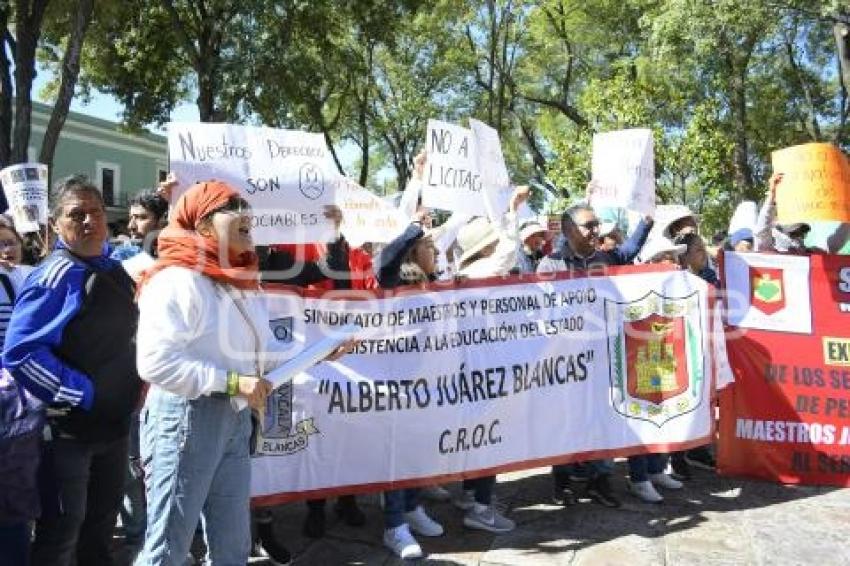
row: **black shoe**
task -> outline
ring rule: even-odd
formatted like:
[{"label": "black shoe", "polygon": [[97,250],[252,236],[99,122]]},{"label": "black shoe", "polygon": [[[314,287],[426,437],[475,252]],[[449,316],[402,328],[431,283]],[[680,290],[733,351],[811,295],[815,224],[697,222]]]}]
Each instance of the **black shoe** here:
[{"label": "black shoe", "polygon": [[677,452],[671,455],[671,461],[670,461],[673,472],[672,476],[676,479],[686,481],[692,479],[692,472],[683,452]]},{"label": "black shoe", "polygon": [[702,446],[685,452],[684,460],[691,466],[710,471],[716,471],[716,461],[707,446]]},{"label": "black shoe", "polygon": [[568,479],[558,474],[554,474],[554,482],[552,500],[554,504],[564,506],[569,506],[577,504],[577,499]]},{"label": "black shoe", "polygon": [[359,507],[354,496],[343,496],[338,499],[335,507],[335,511],[340,519],[347,525],[353,527],[361,527],[365,525],[366,521],[365,515]]},{"label": "black shoe", "polygon": [[280,566],[288,566],[291,562],[291,555],[287,548],[280,543],[274,533],[273,528],[273,523],[270,522],[266,523],[257,523],[257,530],[258,539],[254,544],[252,550],[252,556],[258,556],[253,553],[257,551],[259,556],[267,555],[272,561]]},{"label": "black shoe", "polygon": [[594,501],[606,507],[613,508],[617,508],[621,506],[621,502],[613,495],[613,491],[610,485],[609,476],[605,474],[596,477],[589,481],[585,492],[587,496]]},{"label": "black shoe", "polygon": [[324,508],[318,509],[309,508],[302,529],[304,536],[315,539],[324,537],[325,532],[326,521]]}]

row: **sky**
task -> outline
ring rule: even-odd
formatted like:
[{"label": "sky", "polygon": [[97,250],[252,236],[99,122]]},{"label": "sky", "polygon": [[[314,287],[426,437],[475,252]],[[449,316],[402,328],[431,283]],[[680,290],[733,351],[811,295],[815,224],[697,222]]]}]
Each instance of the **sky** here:
[{"label": "sky", "polygon": [[[92,91],[92,96],[89,104],[84,104],[78,96],[72,99],[70,110],[91,116],[111,121],[117,122],[121,120],[122,105],[112,96],[96,91]],[[182,103],[172,112],[171,120],[177,122],[199,122],[199,115],[196,104]],[[51,79],[50,71],[40,71],[37,75],[33,85],[33,98],[40,102],[52,105],[52,100],[45,99],[40,96],[41,91],[47,82]],[[165,134],[165,130],[151,127],[151,130],[157,133]]]}]

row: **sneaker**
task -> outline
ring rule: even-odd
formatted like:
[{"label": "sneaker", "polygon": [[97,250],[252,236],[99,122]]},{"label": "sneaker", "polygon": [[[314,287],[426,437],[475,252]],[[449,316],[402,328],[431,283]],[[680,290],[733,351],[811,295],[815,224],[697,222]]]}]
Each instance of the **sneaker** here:
[{"label": "sneaker", "polygon": [[413,511],[404,513],[404,519],[410,525],[410,530],[419,535],[430,537],[437,537],[444,534],[444,530],[441,525],[429,517],[421,505]]},{"label": "sneaker", "polygon": [[308,512],[302,527],[302,532],[305,537],[315,539],[321,538],[325,535],[326,521],[324,507],[317,509],[309,508]]},{"label": "sneaker", "polygon": [[487,505],[475,504],[473,508],[466,512],[463,521],[464,526],[473,529],[483,530],[495,533],[504,533],[512,531],[515,527],[515,522],[498,513],[493,505]]},{"label": "sneaker", "polygon": [[577,504],[577,499],[575,493],[569,484],[564,484],[561,482],[555,482],[552,498],[554,504],[562,506],[569,506]]},{"label": "sneaker", "polygon": [[420,492],[420,496],[426,499],[437,502],[443,502],[451,500],[451,493],[440,485],[433,485],[422,488]]},{"label": "sneaker", "polygon": [[419,544],[411,534],[407,524],[403,524],[398,527],[384,530],[383,539],[384,545],[392,551],[397,556],[402,559],[417,559],[423,557],[423,552]]},{"label": "sneaker", "polygon": [[291,555],[287,548],[279,542],[273,531],[273,523],[270,522],[266,523],[257,523],[257,530],[258,542],[254,545],[256,550],[270,558],[273,563],[281,566],[285,566],[291,563]]},{"label": "sneaker", "polygon": [[617,508],[622,505],[618,498],[614,495],[610,483],[609,476],[605,474],[597,477],[589,481],[585,493],[587,497],[600,504],[606,507],[613,508]]},{"label": "sneaker", "polygon": [[686,452],[684,458],[689,465],[694,467],[710,471],[716,471],[716,461],[707,446],[702,446]]},{"label": "sneaker", "polygon": [[335,511],[338,517],[347,525],[353,527],[360,527],[366,524],[366,518],[364,513],[359,507],[355,498],[352,496],[350,497],[340,497],[335,506]]},{"label": "sneaker", "polygon": [[672,471],[672,476],[676,479],[686,481],[692,479],[692,472],[690,466],[685,458],[684,453],[680,452],[677,452],[671,455],[670,463],[670,467]]},{"label": "sneaker", "polygon": [[459,509],[463,511],[468,511],[474,507],[475,501],[474,494],[474,490],[464,490],[459,497],[453,499],[452,504]]},{"label": "sneaker", "polygon": [[664,498],[656,491],[651,482],[648,479],[647,481],[633,482],[629,482],[629,489],[631,493],[646,503],[662,503]]},{"label": "sneaker", "polygon": [[665,473],[659,473],[655,474],[649,474],[649,481],[656,486],[666,489],[675,490],[681,489],[683,486],[682,482],[678,481]]}]

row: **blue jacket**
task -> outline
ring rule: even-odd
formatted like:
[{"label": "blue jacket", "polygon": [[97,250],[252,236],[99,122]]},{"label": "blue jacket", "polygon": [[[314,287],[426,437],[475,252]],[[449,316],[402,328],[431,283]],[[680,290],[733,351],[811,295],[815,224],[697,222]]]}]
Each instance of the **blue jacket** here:
[{"label": "blue jacket", "polygon": [[[84,266],[61,255],[53,252],[28,277],[17,299],[6,335],[2,361],[13,377],[35,396],[46,403],[91,409],[94,397],[92,380],[89,376],[66,364],[53,353],[59,347],[65,326],[79,311],[85,296],[84,286],[87,270]],[[86,260],[93,270],[104,270],[120,267],[120,263],[109,257],[109,249],[105,246],[101,256]],[[63,248],[61,242],[56,247]]]}]

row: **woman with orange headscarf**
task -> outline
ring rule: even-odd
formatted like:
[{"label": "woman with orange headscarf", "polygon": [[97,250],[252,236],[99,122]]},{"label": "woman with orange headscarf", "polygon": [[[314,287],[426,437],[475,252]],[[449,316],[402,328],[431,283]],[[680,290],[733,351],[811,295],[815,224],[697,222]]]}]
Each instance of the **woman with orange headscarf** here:
[{"label": "woman with orange headscarf", "polygon": [[262,377],[270,364],[268,346],[273,343],[264,301],[253,292],[260,286],[252,238],[250,209],[234,188],[216,181],[193,185],[177,202],[171,220],[158,239],[159,261],[142,277],[139,294],[140,317],[137,344],[137,362],[140,376],[151,384],[141,416],[142,438],[141,454],[147,477],[148,523],[144,546],[136,564],[181,564],[187,555],[200,516],[203,524],[212,564],[247,564],[250,547],[250,477],[249,440],[251,432],[250,410],[240,410],[235,398],[242,397],[252,408],[262,407],[272,385]]}]

